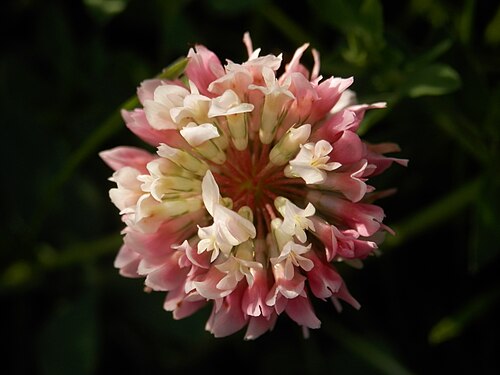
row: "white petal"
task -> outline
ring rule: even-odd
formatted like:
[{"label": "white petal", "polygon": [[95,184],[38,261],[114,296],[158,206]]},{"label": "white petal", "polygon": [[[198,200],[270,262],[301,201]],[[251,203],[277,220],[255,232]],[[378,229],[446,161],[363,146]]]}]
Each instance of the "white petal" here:
[{"label": "white petal", "polygon": [[207,123],[199,125],[197,125],[194,123],[190,123],[182,129],[181,128],[180,133],[192,147],[196,147],[211,139],[219,137],[218,129],[212,124]]},{"label": "white petal", "polygon": [[293,166],[293,173],[303,178],[306,184],[316,184],[324,182],[326,178],[326,172],[313,167],[307,166]]},{"label": "white petal", "polygon": [[219,204],[220,194],[218,186],[210,170],[208,170],[205,175],[202,181],[202,196],[203,202],[207,210],[213,218],[214,216],[215,206]]},{"label": "white petal", "polygon": [[320,156],[325,156],[329,154],[333,149],[333,148],[330,143],[325,140],[321,140],[317,142],[314,147],[314,154]]},{"label": "white petal", "polygon": [[170,115],[169,108],[161,104],[151,100],[146,100],[144,103],[144,112],[149,123],[154,129],[162,130],[165,129],[177,129],[176,125],[172,121]]},{"label": "white petal", "polygon": [[154,94],[154,101],[163,105],[170,108],[182,105],[184,97],[189,96],[189,91],[181,86],[175,85],[160,85],[155,89]]}]

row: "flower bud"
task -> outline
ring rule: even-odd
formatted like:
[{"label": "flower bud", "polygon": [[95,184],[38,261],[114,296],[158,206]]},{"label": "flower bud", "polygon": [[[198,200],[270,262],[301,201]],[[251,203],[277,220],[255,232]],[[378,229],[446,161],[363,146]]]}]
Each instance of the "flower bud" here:
[{"label": "flower bud", "polygon": [[279,166],[284,165],[296,155],[300,148],[300,145],[306,142],[309,137],[311,130],[311,124],[305,124],[297,128],[291,127],[280,140],[272,149],[270,152],[270,161],[275,165]]}]

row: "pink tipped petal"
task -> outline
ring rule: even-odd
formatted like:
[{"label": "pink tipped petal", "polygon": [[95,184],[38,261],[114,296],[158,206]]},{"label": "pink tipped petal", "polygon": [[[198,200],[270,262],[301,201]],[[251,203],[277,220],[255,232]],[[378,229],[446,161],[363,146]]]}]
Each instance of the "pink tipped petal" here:
[{"label": "pink tipped petal", "polygon": [[300,64],[300,60],[305,50],[309,47],[309,43],[304,43],[301,47],[297,49],[293,56],[291,61],[285,66],[285,73],[281,76],[280,80],[284,81],[290,75],[295,72],[300,72],[301,76],[305,77],[309,76],[309,72],[305,68],[304,66]]},{"label": "pink tipped petal", "polygon": [[273,329],[277,319],[277,314],[274,314],[267,318],[262,316],[255,317],[253,316],[249,317],[248,327],[244,337],[246,341],[247,340],[253,340],[259,337],[266,332]]},{"label": "pink tipped petal", "polygon": [[362,158],[364,149],[363,145],[358,135],[350,131],[343,131],[339,138],[337,138],[333,145],[333,150],[330,156],[331,160],[338,162],[342,164],[350,164],[358,161]]},{"label": "pink tipped petal", "polygon": [[226,274],[220,271],[216,267],[211,267],[205,274],[196,278],[194,282],[194,285],[198,293],[205,298],[214,300],[220,298],[222,298],[230,294],[233,290],[230,289],[226,290],[222,290],[216,287],[219,283],[226,275]]},{"label": "pink tipped petal", "polygon": [[165,310],[173,312],[173,318],[177,320],[182,319],[191,315],[207,304],[205,300],[195,301],[191,301],[185,300],[187,296],[182,286],[173,290],[168,293],[163,306]]},{"label": "pink tipped petal", "polygon": [[154,98],[154,92],[158,86],[162,85],[162,81],[159,79],[150,79],[142,82],[140,86],[138,87],[137,91],[137,95],[141,104],[143,104],[147,100],[153,100]]},{"label": "pink tipped petal", "polygon": [[201,45],[196,45],[195,49],[191,49],[188,54],[189,61],[185,71],[185,73],[189,79],[191,81],[196,85],[202,95],[210,96],[214,95],[208,91],[209,84],[224,74],[224,70],[220,61],[216,55],[205,47]]},{"label": "pink tipped petal", "polygon": [[250,316],[257,317],[262,316],[269,317],[272,312],[272,308],[266,304],[265,300],[270,288],[266,270],[260,269],[256,269],[254,275],[254,283],[246,289],[243,296],[242,305],[243,310]]},{"label": "pink tipped petal", "polygon": [[354,308],[358,311],[361,307],[360,303],[354,298],[352,296],[348,290],[345,284],[343,283],[339,290],[336,294],[335,297],[343,300],[348,303]]},{"label": "pink tipped petal", "polygon": [[119,269],[120,275],[127,277],[134,278],[141,277],[137,271],[139,264],[140,260],[140,255],[129,249],[126,245],[122,245],[122,246],[114,262],[114,267]]},{"label": "pink tipped petal", "polygon": [[129,129],[131,131],[141,139],[147,143],[156,147],[160,144],[164,143],[172,147],[185,147],[186,143],[177,130],[169,129],[171,130],[162,130],[154,129],[149,123],[146,117],[143,109],[136,109],[133,111],[122,110],[121,113],[126,125]]},{"label": "pink tipped petal", "polygon": [[217,309],[215,304],[211,315],[206,325],[206,330],[212,333],[216,337],[224,337],[232,334],[242,329],[247,322],[248,318],[241,309],[242,288],[239,288],[229,295],[225,297],[219,309]]},{"label": "pink tipped petal", "polygon": [[145,281],[145,285],[155,290],[162,291],[168,291],[179,287],[185,278],[189,270],[186,268],[180,268],[178,264],[178,260],[182,253],[178,251],[170,253],[171,255],[162,259],[162,265],[157,269],[147,274]]},{"label": "pink tipped petal", "polygon": [[367,153],[366,157],[370,163],[376,167],[375,172],[371,175],[374,176],[379,175],[392,165],[395,162],[403,166],[407,166],[408,162],[408,159],[403,159],[388,157],[381,154],[386,153],[397,152],[401,150],[398,145],[393,143],[384,143],[375,145],[367,144]]},{"label": "pink tipped petal", "polygon": [[320,68],[320,52],[313,48],[312,51],[313,58],[314,60],[314,65],[311,74],[311,81],[313,81],[319,78]]},{"label": "pink tipped petal", "polygon": [[147,163],[154,159],[154,156],[148,152],[138,148],[132,147],[123,146],[100,152],[99,155],[107,165],[116,170],[126,167],[131,167],[145,173]]},{"label": "pink tipped petal", "polygon": [[298,297],[288,301],[285,311],[289,317],[300,325],[309,328],[316,329],[320,328],[321,324],[320,320],[316,316],[313,310],[313,308],[309,299],[305,297]]},{"label": "pink tipped petal", "polygon": [[308,194],[308,198],[315,204],[316,208],[332,217],[342,220],[346,225],[358,231],[361,236],[370,236],[380,229],[380,224],[385,216],[382,208],[374,205],[362,203],[354,203],[331,194],[325,193],[324,194],[317,191],[312,191]]},{"label": "pink tipped petal", "polygon": [[331,77],[318,85],[317,92],[319,99],[314,103],[309,120],[312,124],[321,119],[329,113],[340,98],[342,94],[353,82],[353,77],[345,79]]},{"label": "pink tipped petal", "polygon": [[185,227],[187,223],[200,217],[201,212],[195,212],[189,215],[186,215],[163,222],[159,228],[155,232],[149,233],[142,232],[135,230],[127,230],[124,240],[125,244],[135,251],[144,255],[154,257],[172,251],[172,246],[181,242],[187,237],[191,236],[196,232],[196,228],[189,227]]},{"label": "pink tipped petal", "polygon": [[314,265],[313,271],[307,274],[311,291],[317,298],[324,299],[328,298],[337,293],[340,289],[343,283],[343,280],[336,270],[328,263],[321,260],[314,254],[310,254],[309,257],[313,261]]},{"label": "pink tipped petal", "polygon": [[[368,186],[366,185],[364,176],[367,170],[368,164],[366,160],[361,160],[358,162],[333,172],[328,173],[326,179],[319,187],[325,190],[329,190],[341,192],[346,198],[353,202],[359,202],[364,197],[368,190]],[[372,169],[368,169],[368,173],[372,173]]]}]

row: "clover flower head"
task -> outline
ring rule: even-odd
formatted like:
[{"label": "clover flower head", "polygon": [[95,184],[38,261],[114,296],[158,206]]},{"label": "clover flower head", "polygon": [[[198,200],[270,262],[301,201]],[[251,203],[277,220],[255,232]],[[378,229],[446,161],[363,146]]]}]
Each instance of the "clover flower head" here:
[{"label": "clover flower head", "polygon": [[217,337],[226,336],[246,327],[245,339],[254,339],[273,328],[279,315],[285,314],[302,326],[305,333],[321,325],[313,309],[312,299],[331,299],[336,307],[341,299],[357,308],[359,304],[350,294],[334,263],[342,260],[355,264],[375,252],[382,231],[390,230],[383,224],[384,210],[373,203],[377,196],[375,188],[367,184],[369,178],[381,173],[393,163],[405,165],[407,161],[382,155],[399,150],[395,144],[372,145],[362,141],[356,132],[367,110],[384,107],[385,103],[357,104],[351,90],[352,78],[331,77],[325,80],[319,75],[319,53],[313,49],[314,66],[311,73],[299,61],[309,44],[302,45],[281,71],[282,56],[262,55],[260,49],[254,50],[249,35],[245,34],[244,39],[249,59],[239,64],[228,60],[224,66],[212,51],[199,45],[189,51],[187,65],[182,78],[175,80],[155,79],[145,81],[137,90],[142,107],[122,112],[127,128],[153,147],[154,153],[132,147],[118,147],[101,153],[101,157],[115,171],[110,179],[117,186],[110,190],[110,198],[119,210],[124,224],[124,242],[114,263],[123,276],[144,278],[147,289],[166,292],[165,307],[177,319],[189,316],[207,304],[212,303],[212,312],[205,328]]}]

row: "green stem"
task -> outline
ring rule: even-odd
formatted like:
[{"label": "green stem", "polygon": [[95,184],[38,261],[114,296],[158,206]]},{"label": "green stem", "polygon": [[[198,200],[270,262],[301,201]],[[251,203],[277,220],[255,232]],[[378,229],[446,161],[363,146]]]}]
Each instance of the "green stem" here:
[{"label": "green stem", "polygon": [[459,212],[473,202],[479,189],[480,183],[480,177],[467,183],[448,195],[401,222],[391,227],[395,230],[396,236],[388,237],[384,243],[384,248],[389,248],[396,247],[428,229],[438,225]]},{"label": "green stem", "polygon": [[463,117],[457,114],[452,118],[444,113],[439,113],[434,116],[435,123],[444,131],[454,139],[455,139],[460,146],[478,161],[484,163],[488,162],[488,152],[484,145],[479,141],[477,135],[473,133],[476,129],[465,121]]}]

